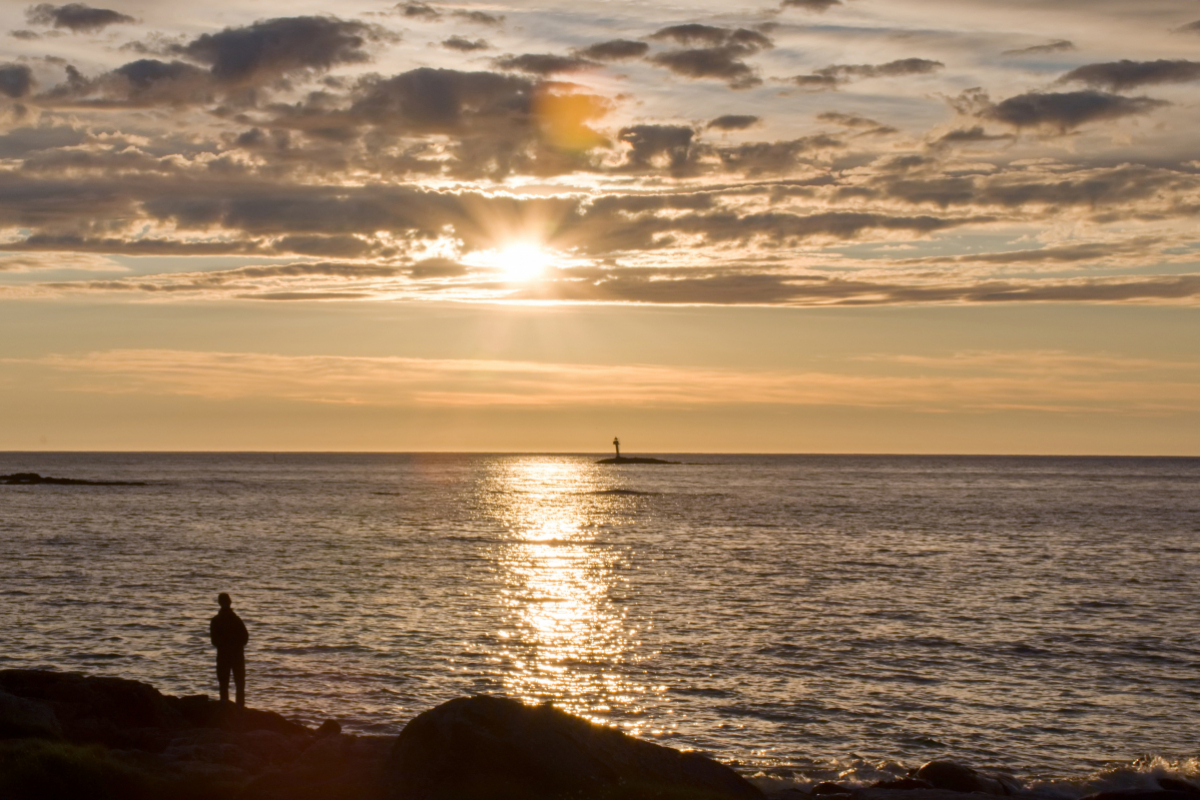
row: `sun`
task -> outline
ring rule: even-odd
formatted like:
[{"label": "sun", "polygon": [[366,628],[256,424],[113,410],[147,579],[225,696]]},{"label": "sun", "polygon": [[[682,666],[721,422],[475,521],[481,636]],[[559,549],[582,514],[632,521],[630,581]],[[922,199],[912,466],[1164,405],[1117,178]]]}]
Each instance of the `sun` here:
[{"label": "sun", "polygon": [[514,281],[524,281],[531,280],[541,275],[554,260],[553,256],[538,245],[527,242],[514,242],[497,249],[478,252],[467,257],[464,261],[475,265],[494,268],[502,272],[507,279]]}]

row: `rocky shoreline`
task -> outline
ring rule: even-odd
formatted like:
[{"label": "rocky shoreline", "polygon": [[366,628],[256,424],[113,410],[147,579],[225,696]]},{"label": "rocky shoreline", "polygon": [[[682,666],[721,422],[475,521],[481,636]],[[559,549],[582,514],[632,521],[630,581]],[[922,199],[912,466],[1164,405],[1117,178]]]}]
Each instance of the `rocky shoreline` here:
[{"label": "rocky shoreline", "polygon": [[[729,767],[696,753],[676,751],[578,718],[547,705],[533,707],[502,697],[478,696],[454,699],[414,717],[398,736],[360,736],[344,733],[333,720],[313,729],[271,712],[222,704],[205,696],[173,697],[137,681],[40,670],[0,670],[0,798],[10,800],[569,800],[764,800],[768,796]],[[851,800],[963,800],[963,793],[1003,796],[1021,795],[1021,785],[1002,776],[989,776],[949,761],[927,763],[908,778],[858,788],[828,783],[776,793],[771,800],[794,800],[839,795]],[[1200,789],[1185,781],[1165,778],[1156,791],[1095,794],[1090,800],[1200,800]]]}]

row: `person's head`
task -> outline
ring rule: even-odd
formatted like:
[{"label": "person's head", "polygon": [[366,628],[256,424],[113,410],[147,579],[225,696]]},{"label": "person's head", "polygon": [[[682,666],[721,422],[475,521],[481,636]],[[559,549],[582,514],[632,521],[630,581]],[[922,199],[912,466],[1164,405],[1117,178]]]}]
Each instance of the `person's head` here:
[{"label": "person's head", "polygon": [[230,596],[226,593],[223,592],[218,595],[218,602],[221,607],[226,609],[231,608],[232,602]]}]

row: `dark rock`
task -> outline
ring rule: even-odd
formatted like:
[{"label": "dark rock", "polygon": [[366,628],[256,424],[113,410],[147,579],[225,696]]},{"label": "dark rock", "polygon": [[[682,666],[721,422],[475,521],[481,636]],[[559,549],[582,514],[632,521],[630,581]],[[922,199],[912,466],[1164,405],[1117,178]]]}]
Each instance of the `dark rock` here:
[{"label": "dark rock", "polygon": [[315,734],[319,737],[323,737],[341,732],[341,727],[338,722],[331,720],[327,720],[318,727]]},{"label": "dark rock", "polygon": [[0,690],[0,738],[38,737],[43,738],[59,738],[62,734],[62,729],[52,708],[44,702],[16,696]]},{"label": "dark rock", "polygon": [[118,678],[86,677],[78,674],[33,670],[0,670],[0,689],[16,696],[38,701],[50,707],[59,721],[63,735],[71,741],[104,743],[112,747],[133,748],[158,751],[164,748],[170,739],[162,733],[187,727],[187,720],[175,710],[164,696],[147,684]]},{"label": "dark rock", "polygon": [[198,728],[210,728],[237,733],[268,731],[290,739],[307,740],[313,735],[310,730],[275,713],[220,703],[202,695],[179,698],[162,694],[147,684],[121,678],[84,676],[79,674],[36,670],[0,670],[0,692],[42,704],[52,711],[63,737],[73,742],[95,742],[118,748],[162,752],[183,732]]},{"label": "dark rock", "polygon": [[1009,795],[1015,793],[1020,788],[1010,781],[981,773],[971,768],[949,761],[931,761],[919,768],[913,777],[925,781],[934,788],[967,793],[974,792],[997,795]]},{"label": "dark rock", "polygon": [[646,457],[630,457],[618,456],[599,460],[598,459],[597,464],[658,464],[662,465],[669,464],[677,464],[681,462],[669,461]]},{"label": "dark rock", "polygon": [[909,791],[921,789],[930,789],[935,788],[929,781],[917,778],[903,778],[876,782],[869,788],[876,789],[886,789],[896,791]]},{"label": "dark rock", "polygon": [[240,708],[231,703],[222,703],[205,695],[194,695],[180,698],[165,696],[168,703],[192,726],[243,732],[254,731],[271,731],[287,737],[312,737],[312,731],[304,726],[286,719],[277,713],[249,708]]},{"label": "dark rock", "polygon": [[96,481],[80,479],[57,478],[42,476],[37,473],[15,473],[7,475],[0,475],[0,485],[81,485],[104,486],[145,486],[145,482],[105,481]]},{"label": "dark rock", "polygon": [[729,768],[698,754],[675,751],[581,719],[546,704],[534,708],[504,697],[477,696],[452,700],[417,716],[406,725],[393,747],[384,768],[385,794],[392,800],[490,800],[507,797],[541,800],[571,794],[584,797],[601,793],[613,797],[647,797],[666,788],[690,797],[732,800],[764,800],[761,792]]},{"label": "dark rock", "polygon": [[852,794],[852,788],[833,782],[825,781],[815,785],[810,789],[810,794],[816,796],[824,795],[847,794]]},{"label": "dark rock", "polygon": [[1195,800],[1194,792],[1165,790],[1155,791],[1144,791],[1132,790],[1130,791],[1118,791],[1102,792],[1089,795],[1081,800]]},{"label": "dark rock", "polygon": [[1184,780],[1164,776],[1156,779],[1161,789],[1168,791],[1182,792],[1200,796],[1200,788]]}]

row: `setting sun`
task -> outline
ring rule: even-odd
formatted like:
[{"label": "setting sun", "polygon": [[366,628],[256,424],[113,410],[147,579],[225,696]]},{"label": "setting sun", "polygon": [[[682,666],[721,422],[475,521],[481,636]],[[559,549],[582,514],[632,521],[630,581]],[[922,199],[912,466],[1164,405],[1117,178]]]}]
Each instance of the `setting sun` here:
[{"label": "setting sun", "polygon": [[467,257],[463,261],[472,265],[494,268],[502,272],[505,278],[515,281],[524,281],[533,279],[541,275],[554,259],[552,255],[534,243],[518,242],[493,250],[483,251]]}]

